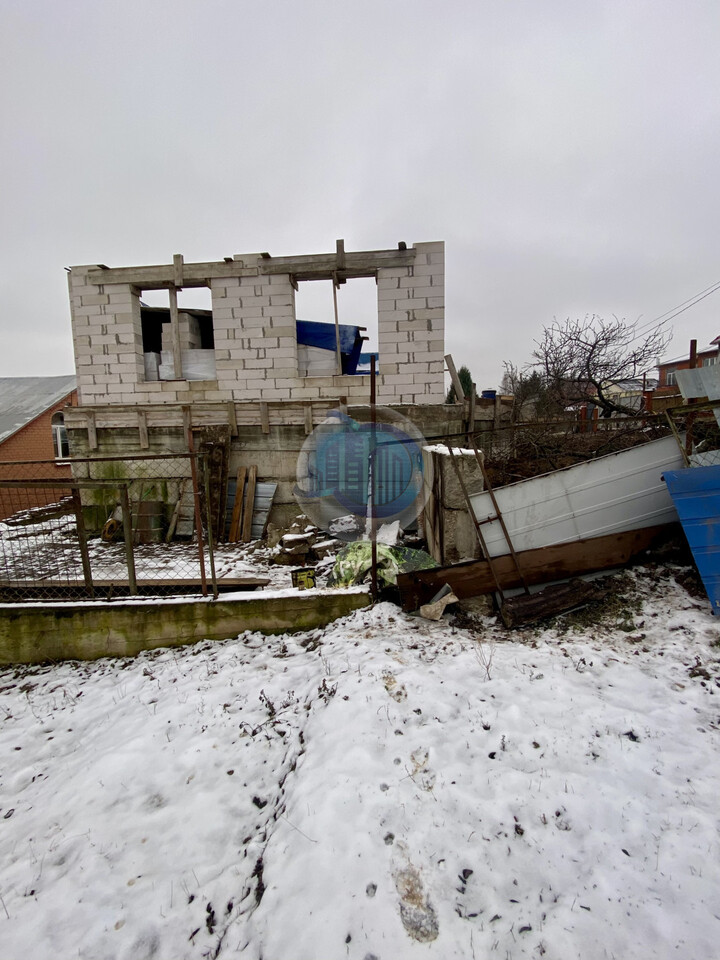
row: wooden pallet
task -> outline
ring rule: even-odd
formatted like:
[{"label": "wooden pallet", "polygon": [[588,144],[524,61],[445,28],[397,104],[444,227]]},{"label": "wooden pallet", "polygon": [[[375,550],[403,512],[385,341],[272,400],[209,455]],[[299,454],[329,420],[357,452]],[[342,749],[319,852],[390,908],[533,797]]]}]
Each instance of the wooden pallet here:
[{"label": "wooden pallet", "polygon": [[277,487],[277,483],[257,483],[257,465],[252,465],[248,467],[242,466],[238,470],[235,480],[230,479],[228,485],[225,532],[227,542],[247,542],[257,539],[261,539],[264,535],[269,513]]}]

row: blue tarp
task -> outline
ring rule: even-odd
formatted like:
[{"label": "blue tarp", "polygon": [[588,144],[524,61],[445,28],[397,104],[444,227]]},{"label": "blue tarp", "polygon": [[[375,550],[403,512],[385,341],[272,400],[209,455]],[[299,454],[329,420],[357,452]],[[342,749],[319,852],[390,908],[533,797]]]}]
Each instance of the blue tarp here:
[{"label": "blue tarp", "polygon": [[[310,321],[297,320],[297,343],[336,352],[336,329],[334,324]],[[346,324],[339,324],[340,346],[343,374],[355,374],[363,343],[360,327]]]},{"label": "blue tarp", "polygon": [[715,615],[720,615],[720,465],[688,468],[676,471],[666,471],[663,476],[677,511]]}]

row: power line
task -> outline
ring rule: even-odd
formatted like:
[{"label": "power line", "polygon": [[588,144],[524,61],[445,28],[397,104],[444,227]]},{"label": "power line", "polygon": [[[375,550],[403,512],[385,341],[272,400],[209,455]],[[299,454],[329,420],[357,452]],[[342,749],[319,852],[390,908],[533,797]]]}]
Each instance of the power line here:
[{"label": "power line", "polygon": [[715,292],[720,288],[720,280],[719,280],[657,317],[653,320],[646,323],[637,328],[637,336],[632,339],[631,343],[653,331],[658,330],[670,321]]}]

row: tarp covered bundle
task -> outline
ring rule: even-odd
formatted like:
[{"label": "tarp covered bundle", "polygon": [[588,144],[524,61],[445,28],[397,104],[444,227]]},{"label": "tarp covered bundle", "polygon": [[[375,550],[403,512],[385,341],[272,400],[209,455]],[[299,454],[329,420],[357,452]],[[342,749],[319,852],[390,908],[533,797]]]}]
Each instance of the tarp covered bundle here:
[{"label": "tarp covered bundle", "polygon": [[[390,546],[378,542],[377,547],[378,569],[378,580],[384,585],[396,585],[398,573],[407,573],[417,570],[436,568],[437,563],[424,551],[398,546]],[[361,583],[370,575],[372,546],[370,541],[359,541],[347,545],[338,554],[329,581],[329,586],[347,586]]]}]

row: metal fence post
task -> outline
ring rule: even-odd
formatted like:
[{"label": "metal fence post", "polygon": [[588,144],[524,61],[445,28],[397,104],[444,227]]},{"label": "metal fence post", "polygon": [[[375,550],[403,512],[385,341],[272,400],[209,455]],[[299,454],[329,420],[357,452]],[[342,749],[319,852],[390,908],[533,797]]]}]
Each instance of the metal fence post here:
[{"label": "metal fence post", "polygon": [[208,538],[208,548],[211,578],[214,599],[217,599],[218,593],[214,559],[214,550],[212,524],[212,515],[210,493],[210,487],[208,461],[208,457],[202,457],[202,465],[206,503],[206,514]]},{"label": "metal fence post", "polygon": [[129,591],[131,595],[137,595],[138,591],[137,588],[133,546],[132,517],[128,493],[128,488],[127,484],[121,484],[120,490],[123,530],[128,575]]},{"label": "metal fence post", "polygon": [[72,497],[76,520],[77,532],[81,557],[83,573],[86,588],[90,597],[94,599],[95,595],[87,543],[87,538],[82,511],[82,503],[79,488],[74,486],[72,488]]}]

